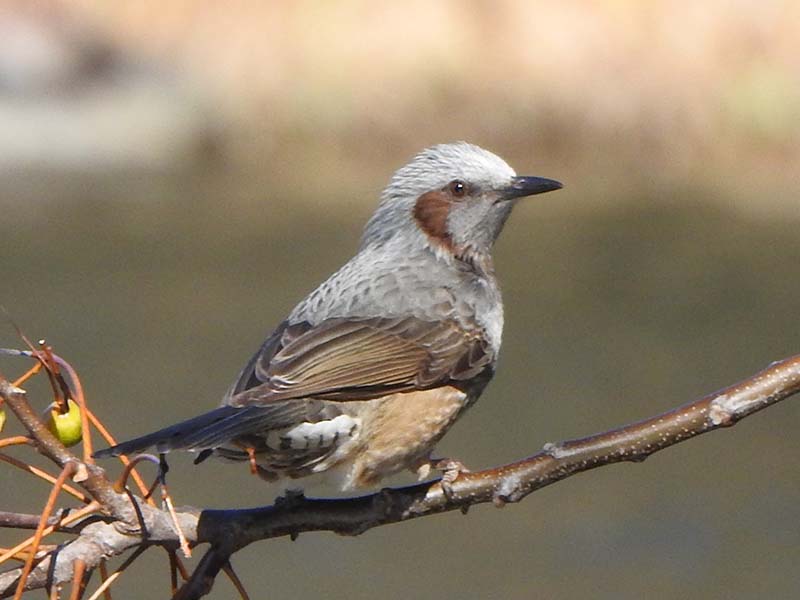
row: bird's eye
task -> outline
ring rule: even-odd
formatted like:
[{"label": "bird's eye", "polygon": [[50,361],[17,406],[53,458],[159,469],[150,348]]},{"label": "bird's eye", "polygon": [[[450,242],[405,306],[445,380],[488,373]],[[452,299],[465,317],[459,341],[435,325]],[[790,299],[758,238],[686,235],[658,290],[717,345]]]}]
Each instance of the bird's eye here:
[{"label": "bird's eye", "polygon": [[453,197],[460,198],[465,197],[467,190],[467,186],[463,181],[459,180],[453,180],[448,184],[447,188],[450,193]]}]

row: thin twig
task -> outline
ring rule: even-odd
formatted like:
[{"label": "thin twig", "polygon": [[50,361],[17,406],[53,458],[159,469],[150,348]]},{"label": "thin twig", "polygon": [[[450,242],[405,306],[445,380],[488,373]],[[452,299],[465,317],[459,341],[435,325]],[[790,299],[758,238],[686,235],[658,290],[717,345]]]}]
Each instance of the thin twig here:
[{"label": "thin twig", "polygon": [[97,600],[101,594],[105,594],[109,588],[122,574],[147,548],[147,546],[140,546],[124,561],[116,571],[106,578],[95,592],[88,600]]},{"label": "thin twig", "polygon": [[0,439],[0,448],[8,447],[16,445],[31,445],[35,443],[33,439],[27,436],[13,436],[6,438]]},{"label": "thin twig", "polygon": [[172,598],[172,600],[194,600],[208,594],[211,590],[216,577],[221,569],[229,563],[230,557],[234,549],[228,545],[212,544],[195,569],[191,576]]},{"label": "thin twig", "polygon": [[74,562],[72,587],[71,589],[70,600],[79,600],[82,598],[85,588],[86,580],[85,582],[86,565],[85,561],[79,559]]},{"label": "thin twig", "polygon": [[171,595],[173,595],[177,592],[178,586],[178,574],[180,574],[181,580],[184,581],[188,580],[189,575],[182,561],[174,548],[167,548],[166,550],[169,558],[170,572]]},{"label": "thin twig", "polygon": [[243,584],[238,576],[235,572],[229,561],[227,564],[223,566],[223,570],[226,575],[230,580],[239,594],[240,598],[243,600],[251,600]]},{"label": "thin twig", "polygon": [[36,362],[30,369],[21,376],[12,382],[12,386],[19,387],[26,381],[31,377],[36,374],[42,369],[42,365],[40,362]]},{"label": "thin twig", "polygon": [[[56,478],[44,471],[34,466],[6,454],[0,452],[0,460],[32,474],[52,484],[56,483]],[[82,502],[87,503],[91,502],[91,498],[82,492],[65,483],[63,490]]]},{"label": "thin twig", "polygon": [[53,387],[54,397],[54,401],[58,408],[61,414],[65,414],[69,411],[68,402],[71,396],[71,392],[63,377],[60,372],[59,366],[54,362],[53,358],[52,347],[47,344],[42,338],[39,342],[41,360],[47,365],[47,372]]},{"label": "thin twig", "polygon": [[[46,527],[43,531],[42,535],[48,535],[58,528],[63,527],[81,519],[86,516],[99,510],[101,505],[95,501],[88,505],[71,513],[60,520],[57,524]],[[1,564],[19,552],[26,549],[32,545],[34,541],[34,537],[32,536],[0,555],[0,564]]]},{"label": "thin twig", "polygon": [[[91,423],[110,446],[116,445],[116,440],[104,426],[91,410],[87,406],[86,413]],[[148,489],[137,469],[133,468],[130,474],[132,478],[142,494],[152,506],[155,506],[155,501],[150,498],[147,494]],[[122,455],[118,457],[126,468],[130,465],[131,461],[126,456]],[[62,360],[56,354],[55,360]]]},{"label": "thin twig", "polygon": [[33,566],[33,562],[45,530],[48,519],[54,507],[59,494],[66,480],[74,474],[77,469],[77,463],[71,462],[65,465],[53,486],[41,516],[40,522],[33,537],[33,541],[30,550],[30,555],[24,566],[23,571],[20,577],[15,595],[14,600],[20,600],[25,588],[28,576]]},{"label": "thin twig", "polygon": [[[99,568],[101,575],[101,582],[107,581],[109,576],[108,573],[107,560],[101,560]],[[104,593],[104,600],[112,600],[111,590],[106,586]]]},{"label": "thin twig", "polygon": [[[24,551],[16,554],[10,557],[9,560],[16,560],[21,562],[24,564],[28,557],[28,553]],[[0,547],[0,552],[5,553],[9,552],[9,549],[4,547]]]},{"label": "thin twig", "polygon": [[[158,458],[150,454],[140,454],[135,456],[126,463],[122,472],[112,486],[116,492],[121,493],[126,489],[129,476],[130,476],[139,463],[145,461],[150,462],[159,467],[162,465]],[[149,494],[149,489],[146,488],[141,491],[145,494]]]},{"label": "thin twig", "polygon": [[178,582],[178,570],[176,562],[177,558],[176,553],[174,549],[167,549],[167,552],[169,560],[169,564],[170,586],[171,595],[174,595],[177,590]]},{"label": "thin twig", "polygon": [[185,535],[180,526],[179,520],[165,482],[163,480],[161,484],[162,494],[162,501],[166,506],[171,519],[174,525],[175,531],[178,537],[180,546],[185,558],[191,558],[191,549]]}]

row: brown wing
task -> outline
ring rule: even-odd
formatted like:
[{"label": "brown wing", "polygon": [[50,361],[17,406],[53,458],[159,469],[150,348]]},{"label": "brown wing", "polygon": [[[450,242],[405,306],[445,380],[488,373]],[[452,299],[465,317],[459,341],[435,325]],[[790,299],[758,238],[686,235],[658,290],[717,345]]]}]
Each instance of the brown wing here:
[{"label": "brown wing", "polygon": [[452,320],[431,322],[407,316],[407,318],[329,319],[315,326],[305,323],[281,325],[248,364],[227,398],[227,404],[234,406],[263,405],[286,399],[311,397],[343,401],[373,398],[396,392],[427,388],[446,382],[467,382],[492,366],[495,357],[478,330],[468,331]]},{"label": "brown wing", "polygon": [[[313,422],[330,417],[336,410],[327,400],[342,401],[375,398],[396,392],[430,388],[442,384],[465,387],[487,382],[495,358],[478,329],[469,332],[453,321],[428,322],[413,318],[391,319],[329,319],[315,326],[305,323],[280,325],[250,361],[227,396],[224,406],[194,418],[96,453],[97,457],[134,453],[155,447],[159,453],[177,449],[206,450],[224,446],[232,440],[253,434],[256,440],[263,438],[264,432],[292,426],[303,421]],[[233,451],[225,456],[245,458],[245,453]],[[314,460],[321,458],[328,450],[313,455]],[[302,460],[311,460],[301,450]]]}]

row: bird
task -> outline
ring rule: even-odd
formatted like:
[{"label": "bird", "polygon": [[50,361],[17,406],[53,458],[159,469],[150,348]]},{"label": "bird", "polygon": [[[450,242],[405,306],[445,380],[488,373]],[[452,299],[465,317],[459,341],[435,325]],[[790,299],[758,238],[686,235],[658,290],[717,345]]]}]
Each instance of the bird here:
[{"label": "bird", "polygon": [[453,482],[465,469],[459,460],[433,458],[434,446],[462,414],[478,399],[494,374],[503,335],[503,304],[492,258],[492,248],[516,203],[522,198],[563,188],[559,181],[535,176],[520,176],[498,155],[465,141],[435,145],[420,152],[393,174],[364,230],[358,250],[352,258],[300,302],[271,333],[241,371],[218,408],[147,435],[95,452],[96,459],[154,450],[162,454],[181,449],[197,453],[196,463],[212,455],[236,461],[249,461],[252,471],[268,481],[293,480],[319,474],[343,492],[377,486],[382,479],[408,469],[425,480],[433,469],[443,472],[443,481]]}]

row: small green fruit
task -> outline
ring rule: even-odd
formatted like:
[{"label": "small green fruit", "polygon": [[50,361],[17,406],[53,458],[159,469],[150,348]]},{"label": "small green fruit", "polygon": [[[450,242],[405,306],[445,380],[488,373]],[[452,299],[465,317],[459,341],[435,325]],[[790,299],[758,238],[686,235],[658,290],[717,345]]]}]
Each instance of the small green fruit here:
[{"label": "small green fruit", "polygon": [[82,439],[81,415],[79,406],[71,398],[68,402],[68,410],[65,414],[61,414],[54,402],[49,408],[47,418],[47,427],[65,446],[69,447],[79,443]]}]

